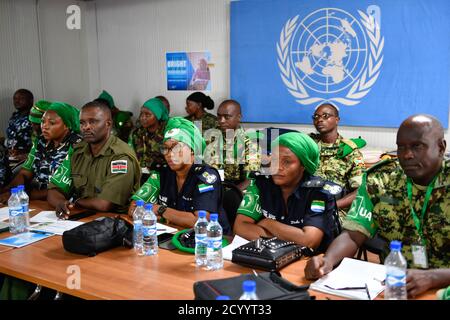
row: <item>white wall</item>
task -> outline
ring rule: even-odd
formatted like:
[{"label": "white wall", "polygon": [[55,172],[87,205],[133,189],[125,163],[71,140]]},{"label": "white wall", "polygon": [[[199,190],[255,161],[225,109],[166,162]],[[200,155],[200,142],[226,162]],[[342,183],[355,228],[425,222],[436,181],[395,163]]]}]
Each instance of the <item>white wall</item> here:
[{"label": "white wall", "polygon": [[98,92],[102,88],[111,92],[118,105],[136,112],[146,99],[162,94],[168,98],[171,103],[174,115],[184,115],[185,100],[189,92],[166,91],[165,53],[173,51],[210,51],[212,58],[212,86],[211,97],[217,102],[229,96],[229,18],[229,0],[155,0],[151,1],[137,0],[128,1],[114,0],[96,0],[99,47],[100,85]]},{"label": "white wall", "polygon": [[[169,51],[210,51],[214,65],[211,69],[212,87],[211,96],[218,106],[221,100],[229,97],[229,0],[100,0],[84,2],[71,0],[38,0],[38,16],[33,12],[33,0],[0,0],[0,39],[2,44],[0,58],[0,105],[10,108],[10,100],[15,88],[28,87],[42,97],[66,101],[78,106],[98,96],[102,88],[110,91],[119,107],[132,111],[137,115],[139,108],[146,99],[161,94],[166,96],[172,104],[172,115],[184,115],[185,99],[190,92],[182,91],[166,91],[165,53]],[[385,128],[341,127],[339,132],[347,137],[356,137],[360,135],[368,141],[368,148],[395,149],[395,139],[396,129]],[[79,31],[65,29],[65,10],[68,4],[79,4],[82,10],[82,27]],[[311,125],[248,124],[245,126],[256,128],[270,126],[291,128],[308,132],[315,130]],[[36,19],[39,25],[42,51],[42,74],[39,64],[39,38],[36,31]],[[15,36],[18,32],[29,41],[18,41]],[[0,116],[0,124],[4,130],[5,114]],[[445,138],[450,142],[450,135],[447,129]],[[24,7],[19,14],[17,6]],[[6,50],[2,43],[7,43]],[[41,75],[44,81],[40,82]]]},{"label": "white wall", "polygon": [[35,97],[40,98],[43,94],[41,78],[41,71],[38,34],[37,29],[37,16],[35,0],[0,0],[0,111],[0,126],[1,130],[0,135],[4,136],[9,117],[15,111],[12,100],[13,95],[16,90],[20,88],[24,88],[28,89],[34,93]]}]

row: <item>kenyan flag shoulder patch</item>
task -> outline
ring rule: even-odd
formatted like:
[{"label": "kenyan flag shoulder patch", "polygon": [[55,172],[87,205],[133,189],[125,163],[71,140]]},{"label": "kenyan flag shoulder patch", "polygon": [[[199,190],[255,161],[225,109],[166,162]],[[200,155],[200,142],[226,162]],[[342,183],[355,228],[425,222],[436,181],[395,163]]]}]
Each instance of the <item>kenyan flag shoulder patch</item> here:
[{"label": "kenyan flag shoulder patch", "polygon": [[325,202],[322,200],[313,200],[311,204],[311,211],[319,213],[324,211],[325,209]]},{"label": "kenyan flag shoulder patch", "polygon": [[127,160],[114,160],[116,161],[111,161],[111,173],[127,173]]}]

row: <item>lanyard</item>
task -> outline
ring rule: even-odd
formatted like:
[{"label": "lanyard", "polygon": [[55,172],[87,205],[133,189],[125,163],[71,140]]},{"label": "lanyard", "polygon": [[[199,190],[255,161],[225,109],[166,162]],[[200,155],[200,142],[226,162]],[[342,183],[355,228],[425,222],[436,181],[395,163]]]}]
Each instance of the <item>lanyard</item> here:
[{"label": "lanyard", "polygon": [[410,178],[408,176],[407,181],[407,191],[410,208],[414,223],[417,230],[419,234],[422,244],[426,246],[426,241],[423,235],[423,231],[422,227],[421,222],[423,223],[424,216],[431,196],[431,193],[434,187],[437,176],[436,176],[428,186],[426,192],[424,202],[421,213],[421,216],[420,221],[413,207],[412,198],[412,182]]}]

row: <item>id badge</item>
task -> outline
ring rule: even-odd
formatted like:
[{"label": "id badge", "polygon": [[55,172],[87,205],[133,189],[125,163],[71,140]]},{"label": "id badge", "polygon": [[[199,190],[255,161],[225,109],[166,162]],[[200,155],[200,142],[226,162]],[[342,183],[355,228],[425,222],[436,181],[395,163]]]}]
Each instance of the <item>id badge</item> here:
[{"label": "id badge", "polygon": [[411,247],[412,250],[413,262],[414,265],[420,268],[427,269],[428,267],[428,262],[426,250],[425,246],[418,244],[413,244]]}]

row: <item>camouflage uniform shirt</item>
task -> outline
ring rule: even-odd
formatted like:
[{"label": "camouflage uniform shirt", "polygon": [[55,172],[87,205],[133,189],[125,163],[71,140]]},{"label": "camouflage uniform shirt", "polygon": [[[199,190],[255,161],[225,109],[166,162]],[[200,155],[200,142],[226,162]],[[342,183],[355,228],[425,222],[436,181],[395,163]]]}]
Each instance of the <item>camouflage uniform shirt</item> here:
[{"label": "camouflage uniform shirt", "polygon": [[[219,170],[224,170],[224,179],[233,183],[239,183],[245,180],[249,172],[254,172],[260,170],[261,160],[261,153],[256,142],[248,138],[245,131],[241,126],[236,131],[232,139],[227,139],[226,135],[222,135],[222,142],[215,143],[216,140],[212,137],[206,140],[207,146],[205,154],[205,162]],[[219,150],[223,150],[222,154]]]},{"label": "camouflage uniform shirt", "polygon": [[155,164],[165,164],[166,162],[164,157],[160,151],[162,144],[165,125],[162,125],[157,131],[153,133],[149,132],[146,128],[141,127],[134,130],[130,136],[128,141],[128,145],[134,149],[140,164],[141,168],[151,168]]},{"label": "camouflage uniform shirt", "polygon": [[[389,241],[400,240],[403,245],[402,252],[408,262],[408,266],[412,266],[412,259],[411,244],[418,243],[419,235],[414,223],[407,194],[406,181],[407,177],[396,159],[384,161],[369,169],[363,177],[362,184],[344,222],[343,227],[348,230],[358,231],[372,238],[376,234]],[[429,266],[433,268],[450,268],[450,160],[444,160],[442,168],[437,177],[424,218],[421,223],[425,240]],[[413,183],[412,191],[413,207],[420,219],[422,208],[427,187],[417,185]]]},{"label": "camouflage uniform shirt", "polygon": [[6,186],[9,182],[11,177],[11,170],[9,165],[9,161],[7,149],[4,146],[0,145],[0,187]]},{"label": "camouflage uniform shirt", "polygon": [[184,118],[188,120],[195,123],[201,121],[202,129],[202,134],[206,131],[210,129],[214,129],[218,128],[218,121],[216,116],[210,113],[206,112],[205,112],[201,119],[196,119],[192,116],[188,116]]},{"label": "camouflage uniform shirt", "polygon": [[320,151],[320,163],[315,175],[334,182],[338,184],[348,192],[350,192],[356,189],[360,186],[365,167],[363,158],[359,149],[355,149],[348,155],[343,158],[338,158],[337,154],[340,146],[343,141],[343,137],[339,135],[335,143],[331,144],[327,144],[320,141],[320,135],[312,133],[310,135],[318,144]]},{"label": "camouflage uniform shirt", "polygon": [[18,111],[15,111],[9,121],[9,124],[6,133],[5,145],[7,149],[12,149],[19,150],[27,152],[31,149],[32,145],[32,137],[31,139],[32,131],[32,127],[31,123],[28,118],[30,116],[27,114],[23,114]]},{"label": "camouflage uniform shirt", "polygon": [[26,161],[22,167],[24,169],[33,172],[34,178],[33,178],[38,184],[40,189],[46,189],[51,175],[53,175],[66,156],[70,147],[82,141],[81,136],[71,131],[63,140],[58,147],[54,146],[53,142],[48,142],[42,137],[36,139]]}]

